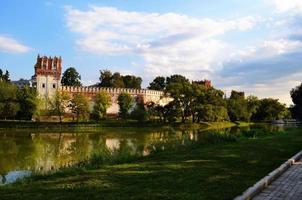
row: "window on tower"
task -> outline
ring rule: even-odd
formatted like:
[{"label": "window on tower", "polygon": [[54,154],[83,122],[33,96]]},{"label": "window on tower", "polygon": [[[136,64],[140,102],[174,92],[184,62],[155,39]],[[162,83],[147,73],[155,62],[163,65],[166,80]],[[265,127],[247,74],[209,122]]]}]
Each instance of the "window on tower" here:
[{"label": "window on tower", "polygon": [[55,89],[56,88],[56,84],[53,84],[53,88]]},{"label": "window on tower", "polygon": [[45,83],[43,83],[42,86],[42,88],[45,88]]}]

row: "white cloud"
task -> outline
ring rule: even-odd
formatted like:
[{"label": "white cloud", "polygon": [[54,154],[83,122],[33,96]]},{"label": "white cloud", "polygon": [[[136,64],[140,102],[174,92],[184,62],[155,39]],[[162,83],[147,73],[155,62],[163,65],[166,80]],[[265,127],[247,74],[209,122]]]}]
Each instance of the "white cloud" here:
[{"label": "white cloud", "polygon": [[250,16],[232,20],[217,20],[206,18],[200,19],[174,13],[167,13],[163,14],[155,13],[129,12],[110,7],[101,7],[91,6],[88,11],[82,11],[69,7],[65,8],[67,12],[66,17],[67,25],[71,31],[79,34],[79,38],[76,42],[78,48],[85,51],[103,55],[134,54],[141,56],[146,61],[146,71],[152,75],[165,73],[165,75],[173,73],[181,73],[185,71],[191,71],[192,78],[196,77],[196,70],[207,71],[213,71],[220,68],[223,60],[226,59],[228,50],[231,46],[216,38],[230,31],[246,31],[251,29],[261,20],[258,18],[250,17]]},{"label": "white cloud", "polygon": [[290,53],[295,51],[300,48],[302,48],[302,42],[297,40],[292,40],[283,38],[279,38],[281,39],[263,41],[259,46],[255,46],[247,47],[243,49],[237,51],[231,54],[229,62],[239,61],[240,62],[245,62],[252,59],[262,59],[266,58],[273,57],[287,53]]},{"label": "white cloud", "polygon": [[276,8],[277,12],[281,13],[286,12],[290,12],[295,14],[300,13],[301,15],[302,11],[302,1],[300,0],[270,0]]},{"label": "white cloud", "polygon": [[18,53],[25,53],[29,51],[30,49],[30,48],[20,43],[11,37],[2,35],[0,35],[0,50],[1,52]]}]

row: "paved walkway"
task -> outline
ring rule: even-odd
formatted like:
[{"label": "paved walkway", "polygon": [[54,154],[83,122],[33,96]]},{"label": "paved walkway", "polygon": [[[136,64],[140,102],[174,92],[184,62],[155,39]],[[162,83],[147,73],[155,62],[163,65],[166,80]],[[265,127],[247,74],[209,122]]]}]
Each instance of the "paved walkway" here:
[{"label": "paved walkway", "polygon": [[267,188],[260,193],[260,194],[253,198],[253,200],[279,200],[283,199],[290,200],[302,200],[302,160],[299,161],[301,162],[297,162],[293,165],[283,174],[277,179]]}]

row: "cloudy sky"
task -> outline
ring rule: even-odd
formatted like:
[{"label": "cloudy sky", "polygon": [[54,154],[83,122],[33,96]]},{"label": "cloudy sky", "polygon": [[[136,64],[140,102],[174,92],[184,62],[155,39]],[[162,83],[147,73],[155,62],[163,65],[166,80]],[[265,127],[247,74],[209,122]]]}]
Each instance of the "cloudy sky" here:
[{"label": "cloudy sky", "polygon": [[231,89],[241,90],[260,97],[270,97],[279,98],[283,103],[291,104],[289,93],[290,89],[302,82],[302,0],[296,0],[195,0],[95,0],[45,0],[2,0],[0,10],[0,68],[10,70],[12,79],[29,78],[33,75],[33,68],[37,54],[52,56],[58,55],[62,56],[64,69],[71,66],[76,67],[82,76],[83,83],[87,85],[98,81],[98,70],[103,69],[141,76],[144,81],[144,88],[156,75],[167,76],[173,74],[183,74],[192,80],[211,79],[215,87],[230,93]]}]

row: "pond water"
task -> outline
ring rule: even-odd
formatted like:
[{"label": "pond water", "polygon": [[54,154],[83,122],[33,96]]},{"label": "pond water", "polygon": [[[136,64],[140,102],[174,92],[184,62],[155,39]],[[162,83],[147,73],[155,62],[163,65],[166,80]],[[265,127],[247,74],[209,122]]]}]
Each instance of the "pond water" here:
[{"label": "pond water", "polygon": [[11,183],[25,176],[29,176],[32,172],[39,173],[44,173],[86,161],[93,155],[99,154],[124,155],[146,156],[155,151],[176,147],[179,145],[191,145],[195,143],[200,143],[204,144],[211,143],[215,143],[226,140],[232,140],[236,137],[241,137],[243,132],[249,132],[246,137],[256,137],[255,133],[251,130],[262,129],[266,132],[279,131],[283,131],[285,127],[271,126],[259,127],[247,127],[241,128],[235,127],[226,129],[206,131],[204,130],[184,131],[172,130],[160,130],[124,128],[108,129],[104,129],[87,133],[86,131],[78,132],[56,132],[52,133],[48,132],[32,132],[28,130],[18,131],[0,132],[0,185]]}]

